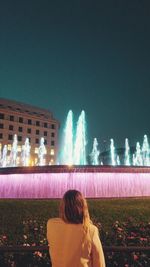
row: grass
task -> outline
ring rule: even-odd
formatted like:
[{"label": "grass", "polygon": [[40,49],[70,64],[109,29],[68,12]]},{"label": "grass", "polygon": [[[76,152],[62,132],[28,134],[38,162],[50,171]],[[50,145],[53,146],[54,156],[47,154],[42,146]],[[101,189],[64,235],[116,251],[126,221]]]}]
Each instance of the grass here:
[{"label": "grass", "polygon": [[[59,201],[57,200],[0,200],[0,235],[5,235],[9,236],[9,239],[12,240],[19,237],[23,232],[23,221],[30,220],[35,220],[44,226],[46,232],[46,223],[49,217],[57,217],[58,213]],[[88,202],[91,218],[95,221],[101,223],[105,231],[109,231],[112,225],[116,221],[120,221],[120,222],[128,220],[129,217],[132,217],[135,222],[146,222],[146,223],[150,222],[150,198],[140,199],[134,199],[106,199],[88,200]]]}]

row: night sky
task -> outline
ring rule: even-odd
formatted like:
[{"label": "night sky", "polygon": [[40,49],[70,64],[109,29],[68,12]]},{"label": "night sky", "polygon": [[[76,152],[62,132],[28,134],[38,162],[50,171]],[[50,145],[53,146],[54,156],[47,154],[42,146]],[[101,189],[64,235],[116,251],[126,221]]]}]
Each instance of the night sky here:
[{"label": "night sky", "polygon": [[97,137],[101,150],[106,139],[106,146],[109,146],[109,138],[114,138],[115,146],[123,146],[125,137],[129,138],[130,144],[134,145],[138,140],[142,142],[144,133],[150,138],[150,1],[129,0],[107,0],[103,1],[99,0],[94,1],[84,0],[67,1],[57,0],[20,0],[1,0],[0,5],[0,97],[12,99],[52,110],[56,118],[60,121],[62,130],[69,109],[73,110],[75,117],[75,124],[82,109],[86,111],[88,146],[91,150],[93,137]]}]

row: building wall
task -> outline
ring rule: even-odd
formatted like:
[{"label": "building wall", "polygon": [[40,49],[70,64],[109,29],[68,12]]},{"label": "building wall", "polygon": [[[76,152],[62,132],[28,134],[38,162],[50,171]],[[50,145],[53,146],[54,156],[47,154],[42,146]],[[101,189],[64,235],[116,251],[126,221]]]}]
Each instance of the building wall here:
[{"label": "building wall", "polygon": [[22,154],[21,153],[22,147],[24,144],[26,138],[28,137],[30,141],[31,149],[31,165],[37,161],[38,155],[37,154],[41,137],[44,137],[44,143],[47,151],[46,158],[46,164],[56,164],[57,155],[58,151],[58,136],[59,122],[55,119],[54,119],[53,115],[50,111],[22,103],[5,99],[0,98],[0,145],[2,150],[3,146],[7,144],[8,150],[8,154],[11,150],[11,146],[13,141],[14,134],[17,134],[18,144],[18,153]]}]

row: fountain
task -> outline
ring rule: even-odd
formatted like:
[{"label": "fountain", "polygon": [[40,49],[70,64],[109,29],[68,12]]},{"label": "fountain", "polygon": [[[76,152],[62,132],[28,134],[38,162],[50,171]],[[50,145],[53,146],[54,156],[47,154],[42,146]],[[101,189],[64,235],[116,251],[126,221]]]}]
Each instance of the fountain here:
[{"label": "fountain", "polygon": [[93,144],[93,148],[91,154],[90,153],[91,163],[93,165],[99,165],[99,157],[100,151],[96,148],[98,147],[98,143],[96,138],[94,138]]},{"label": "fountain", "polygon": [[61,163],[65,165],[72,165],[73,163],[73,112],[70,110],[68,113],[66,121],[66,123],[64,131],[64,138],[63,151]]},{"label": "fountain", "polygon": [[86,157],[86,130],[85,113],[86,112],[82,111],[77,122],[76,133],[74,137],[73,131],[74,127],[73,122],[73,112],[70,110],[67,116],[66,124],[64,132],[64,136],[63,151],[61,159],[61,164],[70,165],[86,165],[87,162]]},{"label": "fountain", "polygon": [[125,141],[125,158],[124,163],[126,166],[130,166],[130,150],[128,138],[126,138]]},{"label": "fountain", "polygon": [[38,165],[41,166],[45,165],[45,162],[44,155],[47,153],[46,148],[44,144],[44,139],[43,136],[40,140],[40,145],[38,151]]},{"label": "fountain", "polygon": [[74,164],[77,165],[85,165],[87,164],[86,155],[86,128],[85,117],[85,113],[86,112],[82,111],[79,117],[77,124],[76,136],[74,150]]},{"label": "fountain", "polygon": [[30,151],[31,147],[29,142],[29,138],[26,138],[25,143],[22,148],[21,158],[22,162],[22,166],[29,166],[30,162]]},{"label": "fountain", "polygon": [[6,167],[7,165],[7,145],[4,145],[2,152],[1,165],[2,167]]},{"label": "fountain", "polygon": [[17,165],[17,161],[18,147],[18,143],[17,136],[15,133],[14,137],[12,147],[10,154],[10,166],[15,167]]},{"label": "fountain", "polygon": [[111,165],[114,166],[116,165],[116,158],[115,160],[116,156],[115,153],[114,140],[112,139],[110,139],[110,145],[111,159]]},{"label": "fountain", "polygon": [[143,164],[145,166],[150,166],[150,151],[148,139],[147,135],[144,135],[144,137],[142,149]]},{"label": "fountain", "polygon": [[123,160],[115,147],[113,138],[110,141],[110,149],[109,154],[110,162],[109,166],[105,166],[100,159],[100,152],[98,149],[98,143],[96,138],[94,139],[92,152],[90,154],[92,165],[87,165],[86,144],[87,144],[86,135],[86,128],[85,113],[83,110],[78,118],[75,136],[73,133],[73,115],[72,111],[69,111],[66,122],[64,134],[63,155],[61,165],[46,166],[45,155],[47,153],[43,136],[40,140],[40,144],[38,150],[38,161],[36,166],[30,166],[30,154],[31,146],[27,137],[20,153],[18,150],[18,146],[17,135],[14,136],[11,152],[10,152],[5,144],[1,150],[0,165],[0,198],[16,198],[21,199],[28,198],[32,199],[47,198],[61,198],[66,190],[71,189],[76,189],[82,192],[86,198],[129,197],[150,197],[150,167],[150,150],[148,141],[148,137],[144,135],[143,143],[142,147],[138,141],[133,154],[131,152],[128,139],[125,139],[125,148],[123,151],[124,155]]}]

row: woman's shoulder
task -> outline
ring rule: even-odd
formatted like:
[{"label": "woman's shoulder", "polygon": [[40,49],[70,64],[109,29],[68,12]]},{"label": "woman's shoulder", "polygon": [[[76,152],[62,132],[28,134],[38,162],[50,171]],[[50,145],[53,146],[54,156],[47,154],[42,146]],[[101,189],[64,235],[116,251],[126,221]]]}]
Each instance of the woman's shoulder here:
[{"label": "woman's shoulder", "polygon": [[47,225],[57,224],[60,223],[58,224],[63,223],[62,219],[58,218],[50,218],[47,223]]},{"label": "woman's shoulder", "polygon": [[93,236],[95,232],[98,233],[98,229],[97,226],[93,225],[95,224],[90,223],[89,228],[89,229]]}]

